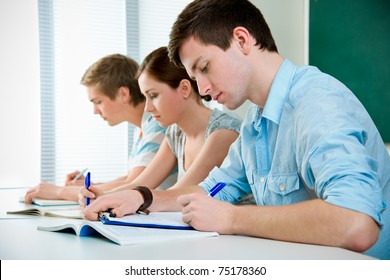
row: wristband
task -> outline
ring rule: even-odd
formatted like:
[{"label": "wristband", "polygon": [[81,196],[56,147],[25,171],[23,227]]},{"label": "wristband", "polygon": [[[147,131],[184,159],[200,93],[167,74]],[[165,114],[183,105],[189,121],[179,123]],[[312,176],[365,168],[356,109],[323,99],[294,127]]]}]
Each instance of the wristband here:
[{"label": "wristband", "polygon": [[133,189],[141,193],[142,196],[144,200],[144,202],[139,208],[136,212],[136,213],[140,213],[149,214],[150,211],[147,208],[151,205],[153,201],[153,197],[152,193],[150,189],[144,186],[138,186]]}]

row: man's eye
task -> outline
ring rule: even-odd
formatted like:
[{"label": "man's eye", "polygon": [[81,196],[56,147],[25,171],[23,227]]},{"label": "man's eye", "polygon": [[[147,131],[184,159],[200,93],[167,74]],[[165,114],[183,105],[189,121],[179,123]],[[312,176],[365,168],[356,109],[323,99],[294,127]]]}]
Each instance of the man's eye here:
[{"label": "man's eye", "polygon": [[202,73],[206,73],[208,71],[209,65],[208,63],[201,69]]},{"label": "man's eye", "polygon": [[150,99],[154,99],[157,98],[158,95],[156,94],[152,94],[154,95],[150,95]]}]

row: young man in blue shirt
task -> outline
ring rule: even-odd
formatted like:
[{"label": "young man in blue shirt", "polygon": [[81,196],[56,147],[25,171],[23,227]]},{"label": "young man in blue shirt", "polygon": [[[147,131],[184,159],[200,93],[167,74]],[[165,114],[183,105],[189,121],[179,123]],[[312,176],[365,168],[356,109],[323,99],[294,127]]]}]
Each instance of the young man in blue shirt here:
[{"label": "young man in blue shirt", "polygon": [[[183,220],[198,230],[216,231],[222,234],[243,234],[280,240],[342,247],[384,259],[390,259],[390,210],[386,208],[390,201],[390,158],[378,131],[370,117],[362,105],[349,89],[332,77],[311,66],[298,67],[278,54],[271,32],[260,11],[247,0],[195,0],[187,6],[179,16],[172,29],[169,46],[170,57],[175,63],[184,65],[190,76],[197,81],[200,93],[210,95],[213,99],[231,109],[235,109],[248,99],[252,102],[240,131],[240,136],[232,146],[226,159],[219,168],[214,168],[200,186],[166,191],[152,191],[153,199],[150,207],[151,211],[182,210]],[[145,200],[137,191],[129,191],[124,198],[118,196],[115,212],[119,214],[135,211]],[[238,206],[228,202],[237,202],[246,194],[253,192],[257,206]],[[86,216],[96,220],[96,213],[107,206],[103,197],[101,201],[86,211]],[[219,201],[205,195],[219,180],[228,184],[215,196]]]}]

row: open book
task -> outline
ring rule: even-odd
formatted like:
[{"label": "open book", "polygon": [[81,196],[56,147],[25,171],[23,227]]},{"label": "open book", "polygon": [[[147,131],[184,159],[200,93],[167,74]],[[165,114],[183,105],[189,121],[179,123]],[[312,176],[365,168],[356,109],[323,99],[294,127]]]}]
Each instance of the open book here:
[{"label": "open book", "polygon": [[[194,230],[173,229],[168,226],[175,225],[176,221],[169,217],[164,217],[164,222],[172,221],[163,226],[167,228],[151,228],[140,226],[122,226],[105,224],[99,221],[96,222],[84,220],[66,220],[58,221],[56,220],[45,226],[38,226],[38,230],[58,232],[66,231],[67,232],[70,230],[79,236],[86,236],[98,233],[116,243],[120,245],[127,245],[172,240],[218,236],[218,233],[214,232],[205,232]],[[143,215],[141,214],[146,221],[149,215]]]},{"label": "open book", "polygon": [[8,211],[7,214],[31,215],[38,216],[59,217],[65,218],[82,219],[83,217],[81,209],[78,207],[66,209],[62,208],[51,208],[47,210],[42,208],[29,208],[21,210],[13,211]]}]

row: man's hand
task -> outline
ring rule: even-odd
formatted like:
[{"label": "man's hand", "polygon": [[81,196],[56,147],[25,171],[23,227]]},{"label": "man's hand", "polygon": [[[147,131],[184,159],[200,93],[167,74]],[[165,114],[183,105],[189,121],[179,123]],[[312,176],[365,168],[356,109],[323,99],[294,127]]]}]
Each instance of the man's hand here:
[{"label": "man's hand", "polygon": [[[76,170],[76,171],[70,173],[66,175],[65,182],[65,186],[75,185],[79,186],[83,186],[84,184],[85,176],[83,175],[82,174],[79,178],[76,177],[80,174],[80,171]],[[77,180],[75,180],[76,178],[77,178]]]},{"label": "man's hand", "polygon": [[202,193],[195,193],[178,196],[177,202],[182,206],[183,221],[189,224],[197,230],[206,231],[215,231],[221,234],[232,234],[233,211],[235,206],[227,202],[223,202],[208,196]]},{"label": "man's hand", "polygon": [[25,196],[25,203],[30,204],[31,204],[33,199],[35,198],[48,199],[61,199],[59,193],[61,189],[61,187],[57,186],[56,185],[43,182],[41,182],[41,183],[29,190],[27,192]]}]

